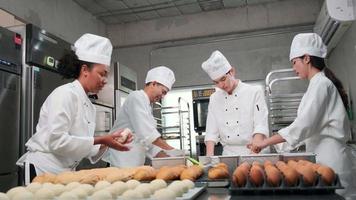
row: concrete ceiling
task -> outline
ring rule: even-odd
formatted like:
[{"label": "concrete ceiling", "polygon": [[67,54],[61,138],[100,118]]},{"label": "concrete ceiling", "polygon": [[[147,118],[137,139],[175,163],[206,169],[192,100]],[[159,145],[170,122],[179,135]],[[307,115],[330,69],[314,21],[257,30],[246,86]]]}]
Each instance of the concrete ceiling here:
[{"label": "concrete ceiling", "polygon": [[284,1],[282,0],[72,0],[74,1],[97,18],[107,24],[119,24],[160,18],[198,13],[237,7],[242,7],[254,4],[258,4],[267,3],[275,1]]}]

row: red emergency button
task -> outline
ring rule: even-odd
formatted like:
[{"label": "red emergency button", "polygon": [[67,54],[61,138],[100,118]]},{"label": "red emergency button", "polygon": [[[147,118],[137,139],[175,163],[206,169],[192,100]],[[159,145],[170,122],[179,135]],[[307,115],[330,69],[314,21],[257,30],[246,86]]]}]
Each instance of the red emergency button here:
[{"label": "red emergency button", "polygon": [[14,40],[15,44],[20,45],[22,44],[22,39],[21,35],[16,33],[14,37]]}]

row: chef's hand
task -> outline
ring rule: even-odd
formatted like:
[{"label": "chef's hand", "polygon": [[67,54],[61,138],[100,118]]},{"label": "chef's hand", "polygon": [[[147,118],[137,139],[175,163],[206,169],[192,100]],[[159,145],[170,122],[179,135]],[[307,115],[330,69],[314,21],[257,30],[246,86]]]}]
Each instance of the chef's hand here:
[{"label": "chef's hand", "polygon": [[129,128],[123,129],[125,130],[120,129],[111,134],[116,138],[117,142],[118,142],[122,144],[127,144],[132,142],[133,140],[133,135],[130,129]]},{"label": "chef's hand", "polygon": [[266,147],[267,147],[267,145],[265,141],[265,139],[261,140],[252,140],[248,145],[247,143],[247,148],[248,148],[254,153],[258,153],[263,149]]}]

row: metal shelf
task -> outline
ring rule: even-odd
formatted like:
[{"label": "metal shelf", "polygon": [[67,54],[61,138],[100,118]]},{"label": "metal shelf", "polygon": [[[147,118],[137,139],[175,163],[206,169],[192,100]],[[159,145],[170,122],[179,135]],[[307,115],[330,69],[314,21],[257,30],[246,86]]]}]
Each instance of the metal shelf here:
[{"label": "metal shelf", "polygon": [[[159,106],[153,109],[156,111],[159,111],[161,115],[161,118],[154,118],[157,122],[158,128],[157,128],[161,133],[162,138],[166,140],[179,140],[180,144],[180,149],[190,150],[189,151],[190,156],[192,156],[191,131],[190,133],[190,112],[189,103],[180,97],[178,97],[178,106],[162,106],[159,104],[155,104]],[[163,120],[165,116],[171,116],[176,114],[177,120],[173,125],[165,126],[165,121]]]}]

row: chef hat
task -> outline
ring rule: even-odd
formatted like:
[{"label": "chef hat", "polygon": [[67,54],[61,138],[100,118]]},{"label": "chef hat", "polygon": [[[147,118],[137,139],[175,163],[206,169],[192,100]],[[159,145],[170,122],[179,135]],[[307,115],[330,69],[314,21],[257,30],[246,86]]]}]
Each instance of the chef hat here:
[{"label": "chef hat", "polygon": [[75,48],[75,52],[78,57],[79,60],[95,63],[107,65],[110,65],[111,59],[112,50],[113,48],[111,43],[110,40],[104,37],[92,34],[87,33],[83,35],[74,43]]},{"label": "chef hat", "polygon": [[322,58],[325,58],[327,54],[327,48],[326,46],[319,35],[315,33],[300,33],[302,34],[297,34],[294,38],[291,45],[290,54],[290,61],[295,58],[302,56],[306,54]]},{"label": "chef hat", "polygon": [[211,55],[206,61],[202,63],[202,69],[209,75],[212,80],[215,80],[223,76],[224,75],[232,68],[230,64],[223,54],[220,51],[216,50]]},{"label": "chef hat", "polygon": [[168,68],[164,66],[157,66],[159,67],[152,68],[152,69],[148,71],[145,81],[146,84],[150,82],[155,81],[165,86],[170,90],[175,81],[175,77],[173,71]]}]

